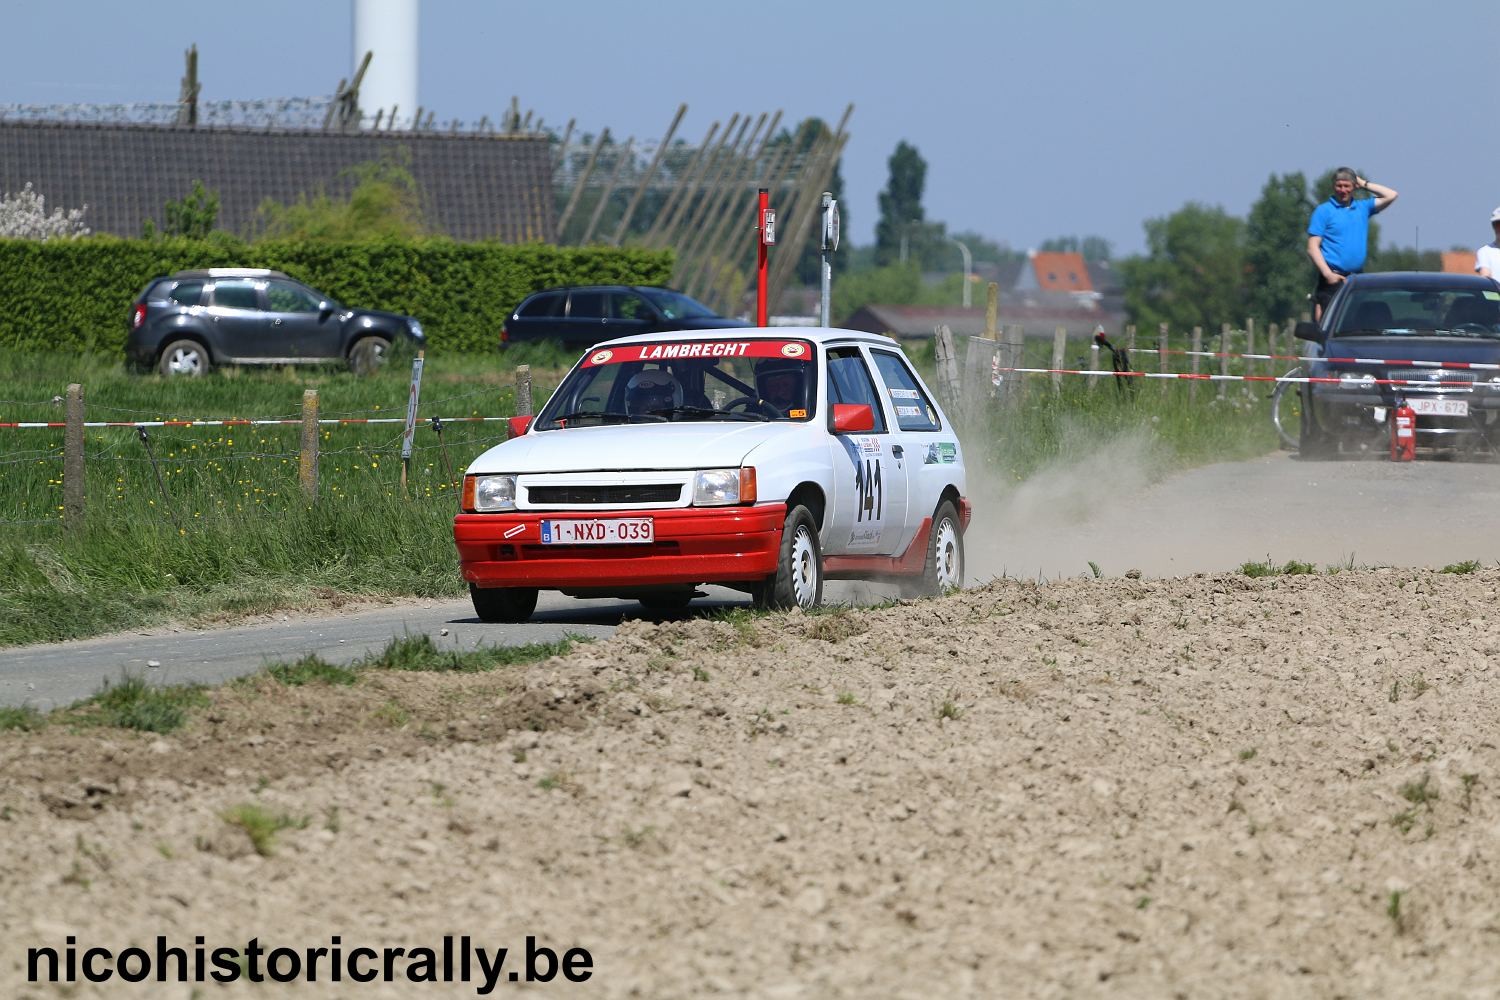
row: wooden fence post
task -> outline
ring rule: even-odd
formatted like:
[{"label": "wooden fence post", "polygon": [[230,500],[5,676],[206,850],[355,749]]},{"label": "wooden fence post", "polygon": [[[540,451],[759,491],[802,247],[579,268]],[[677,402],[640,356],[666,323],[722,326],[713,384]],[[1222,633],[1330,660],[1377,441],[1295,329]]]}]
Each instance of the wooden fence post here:
[{"label": "wooden fence post", "polygon": [[[1004,354],[1006,367],[1016,368],[1024,366],[1024,328],[1018,324],[1008,327]],[[1024,377],[1017,375],[1012,378],[1010,391],[1005,398],[1010,406],[1020,405],[1024,391]]]},{"label": "wooden fence post", "polygon": [[[1245,332],[1246,330],[1245,352],[1248,356],[1256,353],[1255,321],[1253,317],[1246,319]],[[1263,367],[1260,362],[1247,359],[1244,368],[1244,374],[1249,375],[1261,374]],[[1249,396],[1252,392],[1252,383],[1248,382],[1243,383],[1245,396]]]},{"label": "wooden fence post", "polygon": [[[1219,375],[1228,375],[1228,357],[1230,334],[1230,325],[1226,322],[1221,324],[1219,347]],[[1223,399],[1227,389],[1227,382],[1220,380],[1217,387],[1216,398]]]},{"label": "wooden fence post", "polygon": [[1166,322],[1159,324],[1157,340],[1158,360],[1158,372],[1165,373],[1167,369],[1167,355],[1169,326]]},{"label": "wooden fence post", "polygon": [[[1058,325],[1054,331],[1054,335],[1051,367],[1055,369],[1061,369],[1066,367],[1066,358],[1067,330],[1065,326]],[[1051,376],[1054,393],[1060,392],[1062,383],[1062,374],[1055,373]]]},{"label": "wooden fence post", "polygon": [[985,338],[992,341],[998,340],[998,282],[989,282],[987,286],[986,325]]},{"label": "wooden fence post", "polygon": [[302,489],[309,502],[316,502],[319,485],[319,398],[317,389],[306,389],[303,393],[301,446],[299,457],[299,472]]},{"label": "wooden fence post", "polygon": [[533,401],[532,396],[532,381],[529,365],[519,365],[516,369],[516,416],[528,416],[532,414]]},{"label": "wooden fence post", "polygon": [[66,417],[63,482],[64,488],[64,522],[66,531],[71,534],[80,533],[84,527],[85,509],[85,464],[84,447],[85,415],[83,386],[74,382],[68,385],[66,391]]},{"label": "wooden fence post", "polygon": [[1272,375],[1279,375],[1281,366],[1274,356],[1282,353],[1279,349],[1280,332],[1277,324],[1273,322],[1268,325],[1267,332],[1267,354],[1272,356],[1272,360],[1268,364],[1268,372]]},{"label": "wooden fence post", "polygon": [[[1201,326],[1194,326],[1192,330],[1190,349],[1192,353],[1191,366],[1191,372],[1194,376],[1201,374],[1201,361],[1200,352],[1202,351],[1203,331]],[[1195,402],[1198,391],[1197,380],[1192,380],[1189,386],[1190,403]]]}]

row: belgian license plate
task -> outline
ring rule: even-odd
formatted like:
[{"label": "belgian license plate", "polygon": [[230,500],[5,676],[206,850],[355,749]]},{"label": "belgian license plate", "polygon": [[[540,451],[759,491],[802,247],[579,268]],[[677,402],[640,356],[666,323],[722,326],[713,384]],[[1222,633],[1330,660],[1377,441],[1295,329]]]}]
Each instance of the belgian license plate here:
[{"label": "belgian license plate", "polygon": [[1419,399],[1408,399],[1409,404],[1416,414],[1425,415],[1464,417],[1468,416],[1468,402],[1464,400],[1440,399]]},{"label": "belgian license plate", "polygon": [[635,544],[652,543],[654,539],[654,521],[650,518],[636,518],[544,520],[540,523],[542,544],[578,545],[583,544]]}]

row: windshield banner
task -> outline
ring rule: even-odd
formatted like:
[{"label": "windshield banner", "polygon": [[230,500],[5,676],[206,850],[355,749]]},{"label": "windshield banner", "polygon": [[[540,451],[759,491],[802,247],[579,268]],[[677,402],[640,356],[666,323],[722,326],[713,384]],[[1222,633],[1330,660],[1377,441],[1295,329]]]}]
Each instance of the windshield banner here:
[{"label": "windshield banner", "polygon": [[741,357],[757,358],[778,357],[802,361],[811,361],[813,355],[810,343],[805,341],[757,339],[753,340],[739,340],[672,342],[668,341],[598,349],[590,353],[583,361],[584,368],[623,363],[688,359],[736,358]]}]

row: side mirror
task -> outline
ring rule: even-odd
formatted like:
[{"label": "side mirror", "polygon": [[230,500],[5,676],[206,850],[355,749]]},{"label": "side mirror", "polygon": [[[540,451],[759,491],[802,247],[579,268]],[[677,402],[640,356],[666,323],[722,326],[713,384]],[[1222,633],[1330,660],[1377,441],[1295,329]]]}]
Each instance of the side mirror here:
[{"label": "side mirror", "polygon": [[319,303],[319,310],[320,320],[326,320],[332,316],[334,312],[334,307],[326,300]]},{"label": "side mirror", "polygon": [[833,404],[834,432],[838,434],[867,432],[875,430],[875,423],[872,408],[867,404]]},{"label": "side mirror", "polygon": [[1318,324],[1308,321],[1301,321],[1296,324],[1293,331],[1296,338],[1317,343],[1322,343],[1324,339],[1323,334]]},{"label": "side mirror", "polygon": [[508,429],[510,438],[520,437],[526,434],[533,419],[529,414],[524,416],[514,416],[508,419]]}]

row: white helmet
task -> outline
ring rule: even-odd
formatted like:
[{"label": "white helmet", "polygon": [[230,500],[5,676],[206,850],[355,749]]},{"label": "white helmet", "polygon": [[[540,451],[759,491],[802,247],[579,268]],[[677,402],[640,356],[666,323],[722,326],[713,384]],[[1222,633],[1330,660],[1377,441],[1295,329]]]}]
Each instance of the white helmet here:
[{"label": "white helmet", "polygon": [[626,401],[626,412],[632,415],[672,409],[682,405],[684,396],[681,385],[671,373],[662,369],[641,370],[627,382]]}]

